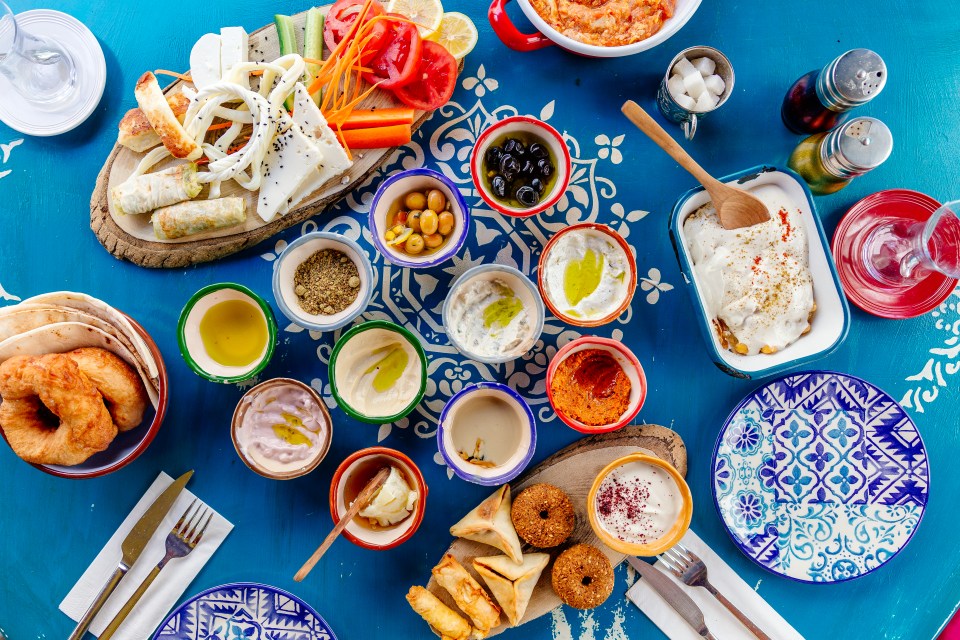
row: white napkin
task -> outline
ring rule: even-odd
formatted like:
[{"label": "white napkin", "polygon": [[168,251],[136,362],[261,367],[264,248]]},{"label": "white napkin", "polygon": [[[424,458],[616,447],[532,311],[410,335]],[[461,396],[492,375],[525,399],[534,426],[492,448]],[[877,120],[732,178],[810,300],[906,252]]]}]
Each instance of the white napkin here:
[{"label": "white napkin", "polygon": [[[169,562],[113,637],[117,640],[142,640],[149,638],[231,530],[234,525],[215,512],[201,541],[193,551],[185,557]],[[61,603],[58,608],[75,621],[79,621],[116,568],[122,556],[121,545],[125,537],[158,496],[175,480],[163,472],[157,478]],[[98,637],[130,597],[165,554],[165,539],[195,497],[189,490],[184,489],[145,548],[138,560],[123,579],[91,625],[90,632]]]},{"label": "white napkin", "polygon": [[[774,640],[804,640],[802,636],[767,603],[759,594],[744,581],[690,529],[681,541],[684,546],[703,560],[707,567],[710,582],[755,624]],[[627,593],[627,598],[636,605],[672,640],[703,640],[645,580],[639,577]],[[683,586],[658,559],[655,566],[676,583],[694,600],[703,612],[706,624],[711,633],[720,640],[756,640],[754,636],[721,604],[704,588]]]}]

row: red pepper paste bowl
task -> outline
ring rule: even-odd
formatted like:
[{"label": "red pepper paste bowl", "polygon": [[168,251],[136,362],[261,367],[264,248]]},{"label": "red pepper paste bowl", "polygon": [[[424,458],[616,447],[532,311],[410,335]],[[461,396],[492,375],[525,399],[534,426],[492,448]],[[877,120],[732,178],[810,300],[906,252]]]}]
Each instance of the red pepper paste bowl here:
[{"label": "red pepper paste bowl", "polygon": [[[549,364],[546,374],[546,383],[548,399],[557,416],[569,427],[583,433],[591,434],[612,432],[629,424],[637,415],[645,402],[647,385],[644,371],[638,359],[631,350],[621,343],[611,339],[592,336],[584,336],[569,343],[560,349]],[[625,411],[615,421],[602,425],[590,425],[565,412],[563,407],[559,406],[554,384],[559,366],[570,356],[585,350],[595,350],[613,358],[622,369],[630,383],[629,402]],[[586,365],[592,368],[587,377],[590,384],[603,385],[610,379],[602,369],[604,362]]]}]

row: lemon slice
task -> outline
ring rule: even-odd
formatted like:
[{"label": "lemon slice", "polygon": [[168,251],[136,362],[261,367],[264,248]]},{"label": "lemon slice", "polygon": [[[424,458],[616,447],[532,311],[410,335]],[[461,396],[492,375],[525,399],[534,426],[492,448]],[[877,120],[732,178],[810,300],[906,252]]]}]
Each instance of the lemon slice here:
[{"label": "lemon slice", "polygon": [[443,15],[439,28],[429,39],[437,42],[443,46],[458,60],[462,59],[474,48],[478,41],[478,31],[472,20],[461,12],[448,12]]},{"label": "lemon slice", "polygon": [[417,24],[421,37],[428,38],[435,33],[440,26],[444,13],[441,0],[390,0],[387,6],[387,13],[397,13],[410,19]]}]

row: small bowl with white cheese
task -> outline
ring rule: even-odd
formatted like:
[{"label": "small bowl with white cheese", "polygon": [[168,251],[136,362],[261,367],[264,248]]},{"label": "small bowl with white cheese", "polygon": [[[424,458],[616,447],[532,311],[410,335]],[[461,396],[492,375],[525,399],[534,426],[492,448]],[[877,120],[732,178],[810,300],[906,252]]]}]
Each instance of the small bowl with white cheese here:
[{"label": "small bowl with white cheese", "polygon": [[414,462],[401,452],[383,447],[372,447],[355,452],[341,463],[334,474],[330,487],[329,498],[332,518],[335,524],[345,515],[353,502],[369,481],[384,467],[390,467],[390,474],[384,484],[355,518],[346,525],[342,535],[358,546],[373,550],[386,550],[398,546],[414,535],[423,520],[428,489],[422,474]]},{"label": "small bowl with white cheese", "polygon": [[721,227],[707,193],[700,186],[683,194],[675,205],[670,223],[670,233],[677,258],[696,312],[697,319],[712,360],[725,374],[746,379],[764,378],[827,356],[840,347],[848,332],[850,313],[811,193],[801,178],[787,168],[758,166],[724,178],[720,181],[748,190],[766,203],[771,214],[770,221],[742,229],[726,230]]},{"label": "small bowl with white cheese", "polygon": [[519,358],[535,346],[542,332],[545,320],[545,307],[538,291],[531,281],[515,268],[498,264],[485,264],[468,269],[452,285],[442,307],[442,322],[450,342],[463,354],[476,361],[491,364],[506,362]]}]

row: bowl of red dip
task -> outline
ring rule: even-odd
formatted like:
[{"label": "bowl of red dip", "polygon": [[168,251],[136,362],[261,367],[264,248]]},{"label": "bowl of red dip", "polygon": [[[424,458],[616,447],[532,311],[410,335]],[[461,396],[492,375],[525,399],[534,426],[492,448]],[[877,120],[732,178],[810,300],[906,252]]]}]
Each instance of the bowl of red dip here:
[{"label": "bowl of red dip", "polygon": [[672,465],[654,456],[636,452],[616,460],[603,469],[595,480],[588,496],[588,516],[593,531],[604,544],[614,550],[628,555],[650,557],[658,555],[675,545],[685,534],[691,523],[693,503],[691,493],[685,481]]},{"label": "bowl of red dip", "polygon": [[640,410],[645,400],[647,387],[644,371],[637,358],[624,344],[607,338],[584,336],[567,344],[559,350],[547,369],[546,384],[549,402],[560,419],[571,428],[584,433],[603,433],[617,430],[630,423]]}]

